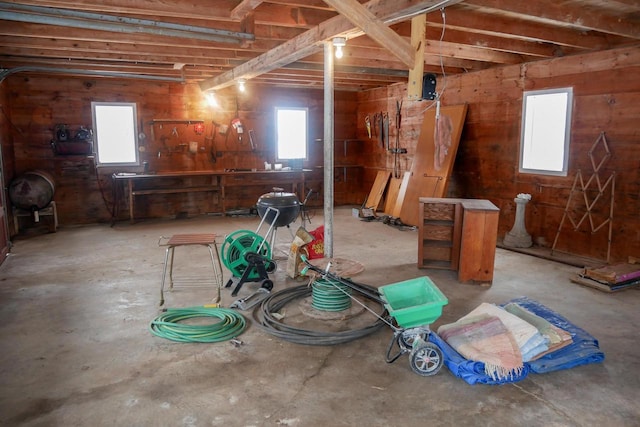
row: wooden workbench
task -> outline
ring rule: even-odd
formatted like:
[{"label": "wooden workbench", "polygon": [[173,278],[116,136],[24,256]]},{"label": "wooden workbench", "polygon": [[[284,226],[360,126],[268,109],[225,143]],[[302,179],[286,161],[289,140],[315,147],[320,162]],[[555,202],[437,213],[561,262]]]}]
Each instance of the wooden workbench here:
[{"label": "wooden workbench", "polygon": [[[112,221],[117,220],[121,194],[127,202],[130,222],[135,222],[135,205],[137,197],[161,194],[178,194],[204,192],[217,193],[219,197],[219,211],[225,215],[228,207],[226,203],[229,189],[241,187],[256,187],[259,191],[269,186],[282,188],[297,194],[299,198],[303,197],[305,176],[305,170],[285,170],[283,171],[186,171],[139,174],[117,173],[112,175],[114,206],[112,213]],[[261,194],[256,194],[256,200]]]}]

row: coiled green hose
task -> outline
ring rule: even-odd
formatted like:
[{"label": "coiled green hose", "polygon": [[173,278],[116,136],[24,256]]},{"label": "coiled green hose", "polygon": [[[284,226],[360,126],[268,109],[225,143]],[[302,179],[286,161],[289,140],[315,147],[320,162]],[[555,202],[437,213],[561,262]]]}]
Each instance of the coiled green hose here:
[{"label": "coiled green hose", "polygon": [[[219,342],[231,339],[237,336],[243,332],[246,326],[246,320],[242,315],[232,309],[209,307],[191,307],[179,309],[169,309],[150,322],[149,328],[152,334],[169,340],[181,342],[191,342],[210,343]],[[207,325],[183,324],[178,323],[185,320],[200,317],[213,317],[221,320]]]},{"label": "coiled green hose", "polygon": [[315,280],[312,284],[312,302],[311,306],[317,310],[322,311],[334,312],[346,310],[351,307],[351,289],[337,282],[333,282],[327,279],[320,278]]}]

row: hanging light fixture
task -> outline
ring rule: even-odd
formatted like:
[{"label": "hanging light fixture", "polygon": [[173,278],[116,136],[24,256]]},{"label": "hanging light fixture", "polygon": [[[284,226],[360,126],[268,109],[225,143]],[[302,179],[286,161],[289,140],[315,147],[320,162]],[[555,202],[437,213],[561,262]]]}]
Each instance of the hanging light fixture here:
[{"label": "hanging light fixture", "polygon": [[245,88],[246,80],[244,79],[239,79],[238,82],[238,88],[240,92],[245,92],[246,86]]},{"label": "hanging light fixture", "polygon": [[333,41],[333,45],[335,48],[335,57],[339,59],[343,57],[343,48],[346,44],[346,38],[342,37],[334,37],[332,43]]}]

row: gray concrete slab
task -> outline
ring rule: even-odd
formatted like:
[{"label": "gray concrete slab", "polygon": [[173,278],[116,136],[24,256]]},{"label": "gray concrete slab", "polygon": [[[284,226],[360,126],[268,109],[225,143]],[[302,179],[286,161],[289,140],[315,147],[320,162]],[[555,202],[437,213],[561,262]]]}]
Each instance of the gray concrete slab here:
[{"label": "gray concrete slab", "polygon": [[[476,425],[579,426],[632,426],[640,424],[640,363],[637,356],[640,293],[635,288],[611,295],[569,282],[578,268],[498,248],[492,287],[459,284],[453,271],[416,269],[417,232],[399,230],[379,222],[367,223],[351,217],[350,209],[336,209],[334,229],[334,255],[363,263],[365,270],[354,279],[377,287],[428,274],[450,300],[434,327],[454,321],[483,302],[499,303],[525,295],[551,308],[597,337],[606,356],[606,362],[543,375],[530,375],[520,383],[498,386],[468,385],[445,370],[428,379],[412,373],[406,355],[391,365],[383,361],[392,330],[387,327],[365,338],[342,345],[324,347],[293,344],[269,335],[252,325],[240,338],[245,343],[237,348],[228,342],[213,344],[177,343],[153,336],[146,328],[157,315],[164,249],[158,245],[158,237],[181,233],[217,233],[224,235],[239,229],[256,230],[259,219],[213,217],[128,223],[59,229],[57,233],[17,238],[11,254],[0,268],[0,385],[0,421],[1,425],[42,426],[152,426],[318,426]],[[207,252],[200,248],[176,249],[176,274],[199,274],[208,267]],[[214,294],[211,289],[177,289],[166,296],[168,308],[206,304]],[[283,261],[274,275],[275,291],[302,283],[285,278]],[[286,249],[291,236],[285,228],[278,231],[278,248]],[[222,290],[223,306],[233,302],[229,289]],[[257,287],[247,283],[240,295],[246,295]],[[308,229],[323,224],[317,215]]]}]

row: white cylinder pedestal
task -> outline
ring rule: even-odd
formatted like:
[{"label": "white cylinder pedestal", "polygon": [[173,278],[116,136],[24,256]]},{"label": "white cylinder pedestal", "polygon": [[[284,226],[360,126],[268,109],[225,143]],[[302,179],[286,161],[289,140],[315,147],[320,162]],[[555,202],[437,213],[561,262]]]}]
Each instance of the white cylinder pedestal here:
[{"label": "white cylinder pedestal", "polygon": [[525,211],[526,205],[529,201],[529,199],[523,198],[515,198],[514,201],[516,204],[516,218],[512,229],[505,236],[503,243],[506,247],[521,248],[527,248],[532,246],[532,240],[531,235],[527,233],[525,226]]}]

